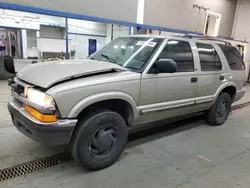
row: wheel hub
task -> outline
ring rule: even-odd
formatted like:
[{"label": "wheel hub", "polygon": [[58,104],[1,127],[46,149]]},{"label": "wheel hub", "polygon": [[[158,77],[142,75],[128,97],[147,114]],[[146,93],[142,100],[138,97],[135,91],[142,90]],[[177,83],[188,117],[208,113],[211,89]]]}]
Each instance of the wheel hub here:
[{"label": "wheel hub", "polygon": [[103,127],[97,131],[95,133],[92,137],[92,138],[89,149],[92,154],[97,157],[100,157],[107,154],[112,151],[113,147],[115,146],[116,140],[116,133],[114,127],[110,126],[105,126]]},{"label": "wheel hub", "polygon": [[218,106],[217,114],[219,117],[223,116],[226,112],[227,108],[227,104],[224,100],[221,104],[220,102],[219,108]]}]

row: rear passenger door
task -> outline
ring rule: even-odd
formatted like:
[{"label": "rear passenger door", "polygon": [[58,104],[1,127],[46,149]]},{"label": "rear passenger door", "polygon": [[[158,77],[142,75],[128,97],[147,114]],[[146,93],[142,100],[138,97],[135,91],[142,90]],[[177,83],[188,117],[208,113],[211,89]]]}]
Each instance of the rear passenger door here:
[{"label": "rear passenger door", "polygon": [[204,43],[196,43],[198,56],[200,61],[200,67],[198,70],[198,83],[195,100],[196,100],[196,105],[194,110],[197,111],[204,110],[202,109],[207,109],[209,105],[209,102],[211,105],[213,100],[216,92],[220,86],[221,86],[224,79],[224,74],[222,64],[219,56],[213,45]]}]

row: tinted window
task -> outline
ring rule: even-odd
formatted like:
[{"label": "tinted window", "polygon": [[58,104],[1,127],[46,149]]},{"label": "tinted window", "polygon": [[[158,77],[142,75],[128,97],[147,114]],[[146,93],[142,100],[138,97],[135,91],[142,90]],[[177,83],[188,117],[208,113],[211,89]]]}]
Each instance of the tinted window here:
[{"label": "tinted window", "polygon": [[224,54],[225,55],[231,69],[234,70],[243,70],[245,69],[244,62],[240,54],[240,53],[235,47],[223,45],[219,45],[221,48]]},{"label": "tinted window", "polygon": [[215,62],[217,70],[222,70],[222,64],[219,56],[215,49],[214,48]]},{"label": "tinted window", "polygon": [[222,69],[222,65],[219,57],[217,53],[213,47],[211,45],[207,44],[197,43],[197,47],[199,55],[201,67],[202,72],[203,71],[217,71]]},{"label": "tinted window", "polygon": [[191,48],[189,43],[185,41],[183,41],[171,40],[167,42],[167,44],[162,52],[159,57],[159,58],[170,59],[174,60],[176,62],[177,66],[177,72],[192,72],[194,71],[194,67],[193,56]]}]

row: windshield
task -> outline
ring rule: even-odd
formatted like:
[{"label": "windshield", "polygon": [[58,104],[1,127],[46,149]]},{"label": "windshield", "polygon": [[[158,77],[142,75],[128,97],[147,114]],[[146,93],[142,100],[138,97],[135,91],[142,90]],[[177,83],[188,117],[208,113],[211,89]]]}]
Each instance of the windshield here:
[{"label": "windshield", "polygon": [[149,37],[125,37],[121,38],[118,38],[114,40],[108,44],[102,49],[97,52],[91,56],[90,55],[90,59],[94,59],[95,60],[111,62],[133,70],[138,70],[144,67],[145,66],[152,55],[158,47],[162,41],[164,39]]}]

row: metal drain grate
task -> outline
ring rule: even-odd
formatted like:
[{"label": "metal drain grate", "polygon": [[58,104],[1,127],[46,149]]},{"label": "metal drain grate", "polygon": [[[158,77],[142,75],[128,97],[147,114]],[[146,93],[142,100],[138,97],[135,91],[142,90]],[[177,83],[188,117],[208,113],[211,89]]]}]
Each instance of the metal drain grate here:
[{"label": "metal drain grate", "polygon": [[68,152],[64,152],[66,153],[63,153],[40,159],[33,161],[25,163],[8,168],[0,170],[0,182],[6,181],[7,180],[12,179],[25,175],[29,174],[33,172],[41,170],[55,165],[67,162],[73,160],[73,159],[70,153]]}]

